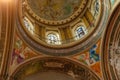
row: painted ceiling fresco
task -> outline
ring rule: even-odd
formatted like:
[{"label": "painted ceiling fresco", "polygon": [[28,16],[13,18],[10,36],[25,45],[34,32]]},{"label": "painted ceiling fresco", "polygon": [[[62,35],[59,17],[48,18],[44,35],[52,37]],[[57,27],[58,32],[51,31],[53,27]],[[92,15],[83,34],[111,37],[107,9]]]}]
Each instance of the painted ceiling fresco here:
[{"label": "painted ceiling fresco", "polygon": [[15,35],[15,39],[13,40],[15,40],[14,45],[12,56],[11,65],[11,71],[13,68],[14,70],[16,66],[17,68],[17,65],[25,61],[26,60],[36,56],[38,55],[28,47],[27,46],[20,38],[20,37],[17,36],[19,35]]},{"label": "painted ceiling fresco", "polygon": [[[101,61],[100,56],[100,49],[101,43],[100,45],[101,41],[101,38],[98,42],[89,49],[86,51],[77,55],[75,55],[71,57],[68,56],[68,58],[72,58],[71,59],[79,61],[81,63],[82,63],[87,66],[100,77],[102,78],[101,72],[101,68],[100,61]],[[29,46],[26,45],[18,35],[16,35],[15,40],[13,52],[12,56],[11,65],[11,72],[15,72],[13,71],[18,67],[19,67],[20,64],[22,64],[27,60],[29,61],[30,59],[38,56],[45,56],[41,54],[41,55],[37,53],[31,49],[30,50]]]},{"label": "painted ceiling fresco", "polygon": [[44,19],[49,20],[62,20],[67,18],[74,14],[74,11],[75,13],[78,9],[80,5],[80,2],[83,0],[39,0],[35,1],[31,0],[28,0],[28,2],[32,10],[39,16]]},{"label": "painted ceiling fresco", "polygon": [[94,73],[96,73],[101,77],[102,77],[101,72],[101,68],[100,61],[101,61],[100,57],[101,53],[100,50],[101,42],[101,38],[99,41],[88,50],[84,52],[81,54],[74,56],[73,58],[83,63],[88,66],[94,71],[96,72]]}]

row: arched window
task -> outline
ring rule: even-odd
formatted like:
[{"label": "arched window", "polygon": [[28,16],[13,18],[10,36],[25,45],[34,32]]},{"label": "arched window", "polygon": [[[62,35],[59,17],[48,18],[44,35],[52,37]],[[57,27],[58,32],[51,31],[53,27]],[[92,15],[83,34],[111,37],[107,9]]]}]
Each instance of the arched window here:
[{"label": "arched window", "polygon": [[99,11],[99,6],[100,8],[99,1],[100,0],[95,0],[94,7],[94,16],[98,15]]},{"label": "arched window", "polygon": [[85,27],[84,26],[80,26],[76,28],[75,31],[75,37],[76,39],[80,39],[82,37],[86,34],[87,34],[87,31]]},{"label": "arched window", "polygon": [[33,34],[34,32],[34,28],[31,22],[25,17],[24,19],[24,23],[27,30],[31,32]]},{"label": "arched window", "polygon": [[60,40],[58,35],[53,33],[49,33],[47,36],[47,43],[55,45],[53,44],[60,44]]}]

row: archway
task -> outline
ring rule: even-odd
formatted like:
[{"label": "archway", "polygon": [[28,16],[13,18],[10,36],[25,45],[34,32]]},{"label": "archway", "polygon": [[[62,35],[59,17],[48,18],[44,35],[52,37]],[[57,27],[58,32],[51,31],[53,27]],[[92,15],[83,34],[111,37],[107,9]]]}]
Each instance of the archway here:
[{"label": "archway", "polygon": [[37,58],[26,62],[17,68],[13,74],[11,75],[11,79],[9,80],[41,80],[39,79],[44,80],[52,80],[50,79],[57,80],[55,79],[62,80],[99,80],[101,79],[86,66],[84,65],[69,59],[65,58],[48,57],[39,57],[41,58]]},{"label": "archway", "polygon": [[102,57],[103,73],[105,80],[119,80],[120,78],[120,3],[118,3],[118,4],[114,10],[109,21],[105,34],[103,42],[102,50],[103,48]]}]

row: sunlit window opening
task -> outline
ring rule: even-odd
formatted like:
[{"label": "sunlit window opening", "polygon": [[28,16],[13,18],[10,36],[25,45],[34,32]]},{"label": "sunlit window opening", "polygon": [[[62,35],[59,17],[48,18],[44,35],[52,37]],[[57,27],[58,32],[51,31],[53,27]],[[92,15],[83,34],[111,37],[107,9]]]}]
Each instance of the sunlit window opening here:
[{"label": "sunlit window opening", "polygon": [[58,35],[53,33],[49,33],[47,36],[47,43],[51,44],[56,45],[60,44],[60,39]]},{"label": "sunlit window opening", "polygon": [[94,16],[98,15],[99,11],[99,9],[100,5],[98,0],[95,0],[94,7]]},{"label": "sunlit window opening", "polygon": [[83,36],[87,34],[87,31],[85,27],[84,26],[80,26],[76,28],[75,31],[75,39],[79,39],[83,37]]},{"label": "sunlit window opening", "polygon": [[30,21],[25,17],[24,19],[24,23],[27,30],[31,32],[33,35],[34,33],[34,27]]}]

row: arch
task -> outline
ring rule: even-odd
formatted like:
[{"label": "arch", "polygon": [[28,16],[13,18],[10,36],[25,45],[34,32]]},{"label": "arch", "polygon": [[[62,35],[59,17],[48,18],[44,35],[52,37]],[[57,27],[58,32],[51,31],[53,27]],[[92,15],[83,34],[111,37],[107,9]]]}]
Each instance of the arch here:
[{"label": "arch", "polygon": [[[80,63],[67,58],[63,58],[49,57],[39,57],[37,58],[31,59],[31,60],[24,63],[17,68],[16,69],[11,75],[11,79],[9,80],[23,80],[23,76],[25,77],[27,75],[37,73],[38,71],[40,72],[47,71],[51,70],[49,71],[55,71],[64,73],[71,76],[72,77],[76,80],[80,80],[80,79],[83,80],[83,77],[86,80],[92,79],[93,80],[100,80],[100,78],[90,69],[86,66]],[[34,70],[29,73],[27,73],[27,70],[32,70],[30,69]],[[77,79],[78,77],[79,79]],[[21,75],[22,74],[24,75]]]},{"label": "arch", "polygon": [[118,49],[120,45],[119,46],[120,40],[120,1],[117,6],[116,6],[109,19],[108,25],[107,26],[107,30],[106,28],[104,39],[102,45],[102,56],[101,60],[102,58],[102,63],[103,75],[105,79],[106,80],[119,80],[120,73],[118,73],[118,71],[119,67],[118,69],[115,67],[119,65],[116,65],[120,63],[118,63],[116,64],[117,59],[120,60],[120,56],[119,58],[120,55],[115,52],[118,50]]}]

